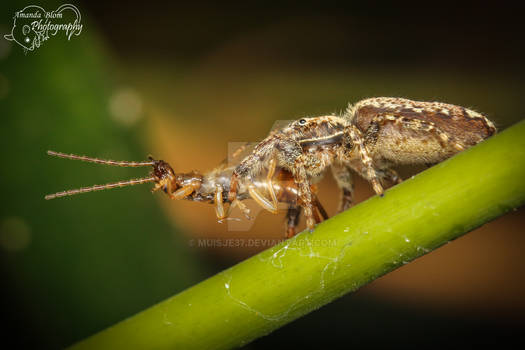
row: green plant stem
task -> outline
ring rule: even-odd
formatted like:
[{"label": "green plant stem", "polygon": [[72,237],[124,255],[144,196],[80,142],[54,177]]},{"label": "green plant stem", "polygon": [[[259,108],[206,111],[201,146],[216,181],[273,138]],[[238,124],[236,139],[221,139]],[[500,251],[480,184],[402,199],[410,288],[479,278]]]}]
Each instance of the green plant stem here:
[{"label": "green plant stem", "polygon": [[164,301],[73,346],[74,349],[217,349],[237,347],[264,335],[302,316],[412,260],[525,203],[525,122],[521,122],[488,140],[388,190],[383,198],[374,197],[320,224],[313,233],[305,232],[232,267]]}]

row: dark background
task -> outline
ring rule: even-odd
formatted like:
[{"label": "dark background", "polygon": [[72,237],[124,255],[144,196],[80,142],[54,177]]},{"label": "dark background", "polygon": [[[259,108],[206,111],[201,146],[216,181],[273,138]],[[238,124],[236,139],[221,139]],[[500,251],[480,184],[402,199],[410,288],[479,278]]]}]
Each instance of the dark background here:
[{"label": "dark background", "polygon": [[[146,308],[257,252],[260,248],[191,248],[192,238],[282,238],[282,217],[262,213],[248,232],[231,232],[216,222],[213,208],[204,204],[170,201],[160,194],[150,195],[148,185],[45,202],[43,195],[64,189],[142,176],[141,169],[113,168],[49,158],[44,153],[49,149],[114,159],[142,160],[149,154],[168,160],[177,171],[210,170],[226,156],[228,141],[254,141],[263,138],[275,121],[344,110],[347,103],[373,96],[394,96],[454,103],[485,113],[501,130],[524,118],[524,32],[520,9],[496,3],[431,2],[407,3],[359,2],[347,4],[294,2],[281,3],[133,2],[75,2],[82,15],[83,32],[69,41],[64,37],[52,37],[35,51],[24,54],[22,48],[0,38],[1,191],[0,232],[2,340],[12,348],[62,348]],[[322,346],[396,347],[501,345],[524,340],[524,211],[519,209],[333,303],[249,345],[248,350],[280,346],[318,347]],[[0,34],[9,33],[14,13],[29,4],[21,0],[1,3]],[[337,204],[334,182],[327,178],[321,185],[321,200],[332,214]],[[356,182],[358,201],[372,195],[368,184]],[[61,2],[31,3],[52,10]]]}]

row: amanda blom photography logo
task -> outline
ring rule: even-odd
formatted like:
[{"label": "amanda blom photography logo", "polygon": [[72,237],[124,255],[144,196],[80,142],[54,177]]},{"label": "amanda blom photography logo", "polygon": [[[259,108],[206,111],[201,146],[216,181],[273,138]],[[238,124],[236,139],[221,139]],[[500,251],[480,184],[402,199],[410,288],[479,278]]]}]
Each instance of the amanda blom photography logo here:
[{"label": "amanda blom photography logo", "polygon": [[32,51],[41,46],[43,42],[53,37],[57,37],[63,35],[69,40],[74,36],[78,36],[82,32],[81,15],[76,6],[69,4],[64,4],[53,11],[47,11],[40,6],[30,5],[15,13],[13,19],[13,26],[10,34],[3,35],[5,39],[16,42],[25,50],[23,52]]}]

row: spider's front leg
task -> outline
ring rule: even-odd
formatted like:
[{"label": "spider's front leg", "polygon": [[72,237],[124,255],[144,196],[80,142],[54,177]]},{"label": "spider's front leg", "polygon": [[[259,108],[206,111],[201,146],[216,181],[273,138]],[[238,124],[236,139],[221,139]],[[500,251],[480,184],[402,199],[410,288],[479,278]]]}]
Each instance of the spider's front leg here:
[{"label": "spider's front leg", "polygon": [[[239,188],[239,182],[248,180],[253,183],[253,178],[257,178],[263,170],[267,170],[266,187],[270,195],[270,200],[265,198],[252,183],[248,184],[248,190],[253,199],[257,201],[262,207],[273,213],[277,213],[277,201],[272,182],[272,178],[280,158],[275,156],[278,153],[286,154],[286,152],[280,152],[281,148],[290,149],[287,143],[287,139],[279,135],[272,134],[256,146],[251,154],[243,159],[233,171],[230,183],[230,188],[228,194],[228,200],[231,204],[231,207],[240,206],[241,203],[237,200],[237,196]],[[249,209],[245,209],[245,215],[249,213]],[[284,158],[288,159],[291,155],[285,155]],[[300,150],[300,145],[295,146]],[[284,168],[288,168],[285,164]]]},{"label": "spider's front leg", "polygon": [[274,214],[278,213],[278,203],[276,195],[274,190],[273,183],[273,176],[275,172],[276,166],[276,160],[272,157],[269,162],[269,166],[267,175],[265,183],[267,190],[270,195],[271,201],[268,201],[266,197],[259,192],[254,184],[250,184],[248,187],[251,198],[255,200],[260,206]]},{"label": "spider's front leg", "polygon": [[[277,166],[291,172],[298,187],[298,196],[306,218],[307,227],[312,231],[315,226],[312,195],[306,166],[308,162],[307,154],[304,154],[301,145],[296,141],[290,138],[280,135],[272,135],[256,146],[252,154],[245,158],[234,170],[230,183],[230,190],[228,194],[228,200],[234,205],[237,200],[237,193],[240,181],[244,181],[245,178],[256,177],[265,169],[269,169],[269,175],[273,175],[273,169]],[[273,209],[276,200],[271,185],[271,179],[267,179],[269,185],[268,189],[272,198],[271,202],[268,200],[268,208]],[[258,192],[254,192],[252,187],[252,196],[259,197]]]},{"label": "spider's front leg", "polygon": [[298,196],[304,211],[304,213],[306,220],[306,225],[308,229],[312,232],[314,229],[316,221],[314,216],[313,205],[313,196],[311,190],[310,181],[309,181],[306,169],[307,159],[307,155],[301,154],[295,161],[293,166],[291,169],[294,176],[294,180],[298,187]]},{"label": "spider's front leg", "polygon": [[311,160],[309,163],[309,154],[304,152],[300,144],[296,141],[292,139],[288,139],[284,138],[279,140],[275,145],[275,149],[274,153],[280,167],[284,168],[290,171],[298,188],[298,201],[302,207],[305,215],[307,228],[311,231],[315,229],[316,220],[314,211],[315,197],[312,191],[309,177],[308,176],[307,165],[311,163]]},{"label": "spider's front leg", "polygon": [[349,150],[345,155],[347,159],[345,161],[350,167],[354,168],[353,162],[355,166],[355,157],[354,153],[357,151],[360,162],[360,167],[362,167],[362,171],[357,171],[360,173],[370,182],[376,194],[383,196],[384,194],[383,188],[380,181],[380,176],[376,171],[372,159],[365,143],[365,139],[359,129],[354,125],[349,125],[345,127],[345,132],[346,144],[350,145]]}]

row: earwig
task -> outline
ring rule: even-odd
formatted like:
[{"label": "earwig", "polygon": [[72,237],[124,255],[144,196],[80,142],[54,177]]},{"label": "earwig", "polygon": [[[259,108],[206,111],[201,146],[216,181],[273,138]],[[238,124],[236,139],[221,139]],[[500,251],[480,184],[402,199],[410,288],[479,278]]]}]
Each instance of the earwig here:
[{"label": "earwig", "polygon": [[[183,199],[191,201],[207,202],[214,205],[217,217],[220,222],[228,217],[231,209],[236,206],[250,219],[249,212],[243,201],[247,199],[253,199],[266,210],[276,213],[273,207],[261,193],[268,189],[268,181],[255,181],[248,186],[241,186],[238,192],[238,196],[234,202],[230,202],[227,195],[230,189],[230,182],[234,167],[223,164],[205,174],[194,171],[187,173],[176,173],[167,162],[149,157],[149,161],[136,162],[132,161],[121,161],[109,160],[52,151],[47,151],[48,155],[56,157],[106,165],[124,167],[140,167],[151,166],[152,170],[147,177],[133,179],[63,191],[44,196],[46,200],[84,193],[147,183],[155,183],[152,192],[162,190],[172,199],[178,200]],[[298,190],[290,173],[283,169],[275,169],[271,176],[276,175],[277,181],[271,181],[273,197],[277,203],[286,203],[289,207],[286,222],[286,237],[295,235],[301,206],[298,202]],[[317,222],[329,217],[319,201],[315,197],[316,218]],[[224,206],[230,204],[227,210]],[[315,192],[315,186],[311,189]]]}]

